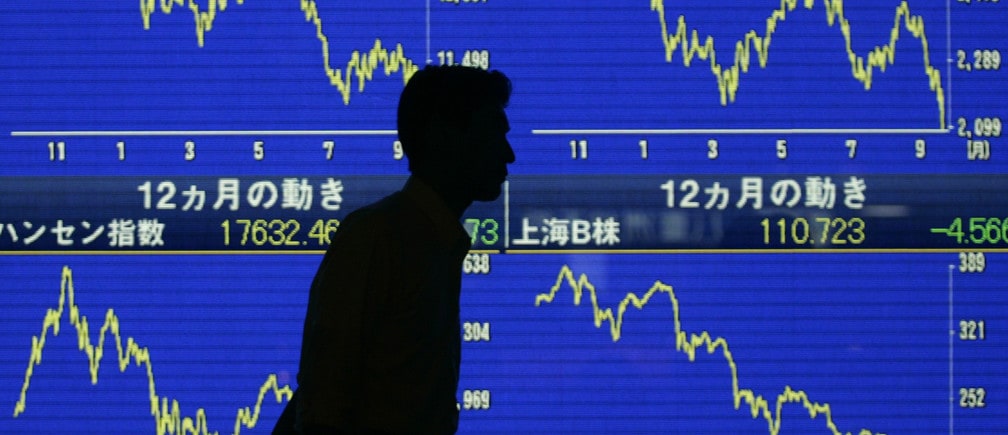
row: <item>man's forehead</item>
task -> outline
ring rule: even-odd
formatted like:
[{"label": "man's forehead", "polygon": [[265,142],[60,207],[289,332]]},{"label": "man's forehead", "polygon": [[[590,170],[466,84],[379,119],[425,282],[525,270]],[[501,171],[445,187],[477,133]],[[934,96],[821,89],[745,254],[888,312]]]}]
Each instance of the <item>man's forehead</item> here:
[{"label": "man's forehead", "polygon": [[476,114],[492,116],[499,117],[503,117],[505,114],[504,107],[500,105],[494,104],[483,104],[478,106],[474,112]]}]

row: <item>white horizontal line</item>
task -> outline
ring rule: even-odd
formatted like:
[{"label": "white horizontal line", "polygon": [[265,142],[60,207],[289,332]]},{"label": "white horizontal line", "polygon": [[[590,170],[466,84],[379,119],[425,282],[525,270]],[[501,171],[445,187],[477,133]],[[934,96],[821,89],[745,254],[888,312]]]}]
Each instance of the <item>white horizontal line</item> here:
[{"label": "white horizontal line", "polygon": [[874,129],[870,128],[860,129],[825,128],[820,129],[814,128],[778,129],[772,129],[533,129],[531,134],[542,135],[568,135],[587,134],[630,135],[702,135],[763,134],[945,134],[952,129]]},{"label": "white horizontal line", "polygon": [[307,135],[330,136],[381,136],[396,135],[398,130],[149,130],[145,131],[127,130],[98,130],[94,131],[11,131],[10,136],[32,137],[47,136],[78,137],[122,136],[284,136]]}]

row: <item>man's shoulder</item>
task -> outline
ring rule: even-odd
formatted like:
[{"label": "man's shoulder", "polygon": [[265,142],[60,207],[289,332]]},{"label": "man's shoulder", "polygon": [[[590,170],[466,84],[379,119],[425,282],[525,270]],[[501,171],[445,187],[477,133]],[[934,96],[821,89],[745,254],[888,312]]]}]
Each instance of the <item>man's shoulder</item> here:
[{"label": "man's shoulder", "polygon": [[363,239],[377,240],[388,234],[390,228],[395,228],[403,213],[403,200],[401,192],[396,192],[377,201],[359,208],[348,214],[340,223],[333,241],[351,239]]},{"label": "man's shoulder", "polygon": [[401,192],[395,192],[379,200],[359,208],[348,214],[341,225],[367,226],[380,225],[394,219],[398,215],[402,213],[403,204],[403,200]]}]

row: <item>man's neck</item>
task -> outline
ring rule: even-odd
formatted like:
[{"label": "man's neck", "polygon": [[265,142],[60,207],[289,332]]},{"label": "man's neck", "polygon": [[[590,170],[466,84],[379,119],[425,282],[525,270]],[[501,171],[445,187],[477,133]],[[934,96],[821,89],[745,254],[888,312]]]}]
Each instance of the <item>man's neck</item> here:
[{"label": "man's neck", "polygon": [[427,184],[442,201],[457,219],[461,219],[464,212],[472,204],[473,200],[466,195],[458,184],[458,180],[449,180],[445,177],[435,175],[419,173],[414,173],[412,176],[419,179],[425,184]]}]

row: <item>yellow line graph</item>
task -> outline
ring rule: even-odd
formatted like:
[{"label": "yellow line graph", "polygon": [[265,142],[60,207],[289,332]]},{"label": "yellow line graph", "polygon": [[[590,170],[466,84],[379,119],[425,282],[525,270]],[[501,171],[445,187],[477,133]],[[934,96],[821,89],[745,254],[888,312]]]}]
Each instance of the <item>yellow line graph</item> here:
[{"label": "yellow line graph", "polygon": [[[735,43],[734,62],[727,69],[717,62],[713,36],[709,36],[701,42],[696,30],[689,31],[684,15],[678,17],[675,32],[670,34],[663,0],[651,0],[651,10],[658,14],[667,62],[671,62],[675,51],[681,51],[684,66],[689,67],[695,57],[709,61],[711,71],[716,78],[722,106],[735,101],[741,73],[747,73],[751,63],[751,57],[753,50],[757,54],[759,67],[766,68],[772,37],[779,23],[798,7],[799,0],[780,0],[780,7],[772,12],[766,23],[765,34],[761,37],[754,29],[747,32],[743,38]],[[934,92],[939,112],[939,121],[942,129],[946,128],[944,91],[941,84],[941,72],[931,65],[928,44],[925,34],[923,17],[912,15],[908,3],[904,0],[896,7],[893,25],[888,43],[873,48],[866,56],[859,56],[851,47],[851,26],[844,14],[844,2],[840,0],[821,0],[825,7],[826,21],[831,28],[836,23],[844,39],[846,52],[853,77],[863,84],[865,90],[870,90],[873,82],[873,72],[876,67],[883,72],[894,62],[896,44],[899,39],[901,23],[922,45],[924,70],[928,80],[930,90]],[[801,0],[805,9],[812,10],[817,0]]]},{"label": "yellow line graph", "polygon": [[[382,65],[385,76],[390,76],[394,73],[401,72],[404,85],[419,68],[412,60],[407,57],[401,44],[396,44],[395,48],[390,50],[384,47],[380,39],[375,39],[374,45],[366,52],[353,51],[343,70],[332,67],[329,43],[329,39],[323,31],[323,22],[320,16],[316,2],[312,0],[300,0],[300,9],[304,14],[306,22],[312,23],[316,31],[316,38],[320,41],[323,67],[331,85],[335,87],[342,97],[344,105],[349,104],[352,87],[352,78],[356,75],[358,92],[363,92],[366,81],[373,80],[374,72]],[[228,0],[211,0],[203,11],[194,0],[140,0],[140,8],[144,30],[150,30],[150,18],[158,8],[165,15],[171,14],[175,7],[187,7],[193,14],[198,47],[204,47],[205,33],[211,30],[218,13],[225,11],[228,5]],[[242,5],[245,0],[236,0],[237,4]]]},{"label": "yellow line graph", "polygon": [[[124,373],[131,361],[146,368],[151,413],[155,421],[157,434],[195,434],[205,435],[218,433],[208,431],[205,410],[201,408],[197,409],[195,417],[181,417],[179,401],[158,396],[155,387],[154,373],[148,348],[140,345],[131,337],[127,337],[124,344],[119,329],[119,319],[111,308],[107,310],[100,332],[97,346],[91,342],[87,317],[81,315],[75,301],[72,271],[68,266],[63,266],[58,307],[47,309],[40,336],[32,336],[32,344],[29,361],[19,399],[15,404],[13,417],[17,417],[25,411],[29,386],[35,367],[41,364],[43,352],[49,331],[55,336],[59,334],[61,322],[65,308],[69,308],[69,322],[77,331],[78,349],[87,355],[91,384],[97,384],[99,366],[104,355],[106,335],[110,333],[116,347],[119,370]],[[278,403],[288,402],[294,393],[288,385],[280,386],[276,374],[269,374],[259,389],[256,401],[253,406],[238,409],[233,430],[233,434],[239,434],[242,427],[251,429],[256,426],[264,400],[271,391]]]},{"label": "yellow line graph", "polygon": [[[538,294],[535,298],[535,306],[553,302],[557,293],[565,284],[572,290],[574,305],[579,306],[586,291],[593,307],[594,325],[601,329],[603,322],[609,322],[609,332],[614,342],[619,341],[625,312],[631,304],[640,311],[658,292],[667,294],[672,304],[676,350],[686,355],[689,361],[694,362],[698,348],[706,348],[708,355],[720,351],[729,367],[732,378],[732,391],[735,410],[740,409],[743,399],[748,406],[753,419],[761,417],[767,422],[769,435],[777,435],[780,430],[783,405],[790,403],[797,403],[802,405],[813,420],[821,414],[824,418],[826,427],[835,435],[845,434],[838,429],[833,421],[831,406],[827,403],[813,402],[804,391],[792,389],[788,384],[777,397],[772,409],[767,399],[750,389],[740,387],[740,383],[736,362],[729,349],[727,340],[722,337],[712,337],[708,331],[703,331],[699,334],[685,332],[681,327],[679,303],[672,286],[657,281],[642,297],[630,292],[618,305],[614,314],[613,308],[600,308],[595,288],[584,273],[575,279],[573,271],[565,264],[561,269],[555,283],[548,293]],[[873,431],[863,429],[858,432],[859,435],[873,435]]]}]

